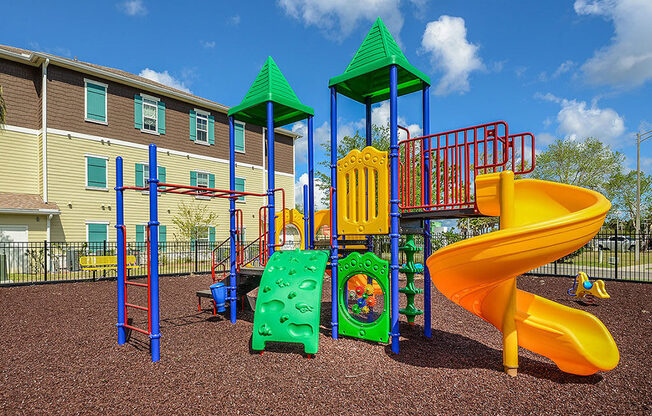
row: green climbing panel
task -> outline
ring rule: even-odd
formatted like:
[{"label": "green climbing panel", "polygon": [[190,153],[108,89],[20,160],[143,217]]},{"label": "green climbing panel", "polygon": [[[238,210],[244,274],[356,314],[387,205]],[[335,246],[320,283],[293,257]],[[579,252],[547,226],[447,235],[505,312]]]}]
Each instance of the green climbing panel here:
[{"label": "green climbing panel", "polygon": [[400,272],[406,273],[406,286],[398,291],[405,294],[407,299],[406,308],[399,309],[399,313],[406,315],[409,324],[414,324],[416,315],[420,315],[424,313],[423,310],[416,308],[414,301],[415,295],[423,293],[423,290],[416,288],[414,282],[414,274],[423,272],[423,266],[414,262],[414,254],[422,249],[418,248],[414,242],[414,236],[410,234],[406,238],[406,244],[398,249],[406,254],[406,263],[400,268]]},{"label": "green climbing panel", "polygon": [[252,350],[264,350],[267,341],[286,342],[303,344],[306,354],[315,354],[318,350],[322,287],[324,275],[328,259],[328,253],[323,251],[277,251],[270,258],[261,279],[255,310],[252,343]]},{"label": "green climbing panel", "polygon": [[[338,261],[338,284],[340,299],[338,303],[338,316],[339,326],[338,330],[340,334],[363,339],[386,343],[389,339],[389,263],[368,252],[362,255],[355,252]],[[347,286],[349,279],[361,273],[374,281],[359,289]],[[376,283],[382,290],[382,294],[377,293],[374,289]],[[375,300],[372,305],[371,300]]]}]

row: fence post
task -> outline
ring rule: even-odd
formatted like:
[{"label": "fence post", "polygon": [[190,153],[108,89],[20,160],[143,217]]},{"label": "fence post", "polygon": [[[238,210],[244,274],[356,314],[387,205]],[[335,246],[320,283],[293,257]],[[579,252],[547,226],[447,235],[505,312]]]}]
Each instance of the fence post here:
[{"label": "fence post", "polygon": [[197,273],[198,271],[198,240],[199,239],[195,238],[194,243],[194,250],[195,254],[194,263],[194,273]]},{"label": "fence post", "polygon": [[44,281],[47,281],[48,275],[48,244],[47,240],[44,240]]},{"label": "fence post", "polygon": [[618,254],[619,250],[618,245],[618,225],[616,224],[615,232],[614,237],[615,235],[614,241],[615,261],[615,279],[618,279],[618,269],[619,263]]}]

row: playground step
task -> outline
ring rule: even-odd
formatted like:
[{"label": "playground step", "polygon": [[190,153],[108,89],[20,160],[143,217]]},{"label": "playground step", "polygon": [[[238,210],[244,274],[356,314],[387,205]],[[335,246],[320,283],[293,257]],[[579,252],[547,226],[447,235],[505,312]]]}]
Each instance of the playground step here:
[{"label": "playground step", "polygon": [[401,213],[401,220],[430,219],[462,218],[473,217],[484,217],[486,216],[481,214],[474,208],[462,208],[460,209],[434,210],[428,211],[406,212]]}]

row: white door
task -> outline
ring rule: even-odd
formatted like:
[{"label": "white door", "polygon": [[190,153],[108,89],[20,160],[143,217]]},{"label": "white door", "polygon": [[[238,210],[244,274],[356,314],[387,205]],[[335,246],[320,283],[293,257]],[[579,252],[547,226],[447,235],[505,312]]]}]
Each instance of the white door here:
[{"label": "white door", "polygon": [[5,261],[8,269],[9,273],[28,273],[28,264],[27,252],[28,246],[28,227],[25,225],[0,225],[0,257],[0,261]]}]

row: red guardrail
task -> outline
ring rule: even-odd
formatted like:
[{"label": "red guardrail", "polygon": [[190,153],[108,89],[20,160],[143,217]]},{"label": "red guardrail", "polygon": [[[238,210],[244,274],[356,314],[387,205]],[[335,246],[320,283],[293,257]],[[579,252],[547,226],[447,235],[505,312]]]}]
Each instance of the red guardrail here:
[{"label": "red guardrail", "polygon": [[[475,177],[481,174],[503,171],[508,165],[515,174],[530,173],[534,168],[535,153],[534,144],[534,136],[530,133],[510,135],[507,123],[500,121],[490,123],[418,137],[411,138],[406,128],[398,127],[407,132],[407,138],[399,142],[399,208],[406,212],[422,210],[434,210],[438,211],[471,208],[476,209],[474,191]],[[428,201],[424,200],[424,190],[425,180],[430,177],[430,197]],[[426,156],[429,156],[430,169],[426,174],[424,170]]]}]

